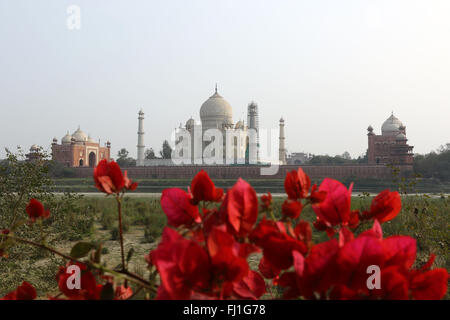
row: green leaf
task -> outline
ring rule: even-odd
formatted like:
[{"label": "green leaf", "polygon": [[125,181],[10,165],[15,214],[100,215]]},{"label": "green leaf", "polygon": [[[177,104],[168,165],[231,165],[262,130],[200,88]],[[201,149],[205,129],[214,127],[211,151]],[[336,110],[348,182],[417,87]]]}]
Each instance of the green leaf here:
[{"label": "green leaf", "polygon": [[78,242],[72,247],[70,255],[72,256],[70,257],[77,258],[75,259],[81,258],[87,255],[92,249],[96,248],[96,246],[94,244],[86,242]]}]

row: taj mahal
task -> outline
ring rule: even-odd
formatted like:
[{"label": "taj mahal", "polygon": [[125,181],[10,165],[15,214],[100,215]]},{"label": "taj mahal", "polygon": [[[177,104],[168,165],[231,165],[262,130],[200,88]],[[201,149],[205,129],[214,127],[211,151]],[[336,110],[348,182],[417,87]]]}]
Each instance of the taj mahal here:
[{"label": "taj mahal", "polygon": [[144,134],[143,130],[144,112],[140,109],[138,118],[137,166],[165,165],[188,165],[192,164],[201,165],[240,164],[256,164],[260,163],[259,154],[259,124],[258,105],[254,102],[250,102],[247,107],[247,122],[242,119],[234,122],[232,105],[220,94],[216,85],[214,93],[201,106],[199,112],[201,122],[197,123],[192,117],[186,121],[184,127],[181,123],[175,133],[175,149],[172,158],[165,161],[144,159]]}]

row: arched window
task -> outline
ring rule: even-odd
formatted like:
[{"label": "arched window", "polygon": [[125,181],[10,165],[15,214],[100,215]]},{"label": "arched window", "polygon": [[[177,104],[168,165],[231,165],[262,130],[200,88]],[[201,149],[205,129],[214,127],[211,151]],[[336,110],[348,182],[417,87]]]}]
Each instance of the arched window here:
[{"label": "arched window", "polygon": [[96,154],[94,152],[90,152],[89,157],[89,166],[91,167],[95,167],[96,165]]},{"label": "arched window", "polygon": [[84,164],[83,159],[80,159],[79,161],[79,165],[81,168]]}]

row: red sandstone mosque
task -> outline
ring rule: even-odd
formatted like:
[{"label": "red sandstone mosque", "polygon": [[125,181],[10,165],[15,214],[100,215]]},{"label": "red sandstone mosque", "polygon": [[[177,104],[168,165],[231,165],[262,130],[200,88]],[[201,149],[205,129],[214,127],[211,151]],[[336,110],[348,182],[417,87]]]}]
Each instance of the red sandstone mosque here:
[{"label": "red sandstone mosque", "polygon": [[413,146],[407,145],[406,128],[399,119],[395,117],[393,112],[390,117],[384,122],[381,128],[381,135],[376,135],[373,130],[372,126],[368,126],[368,148],[367,152],[368,160],[368,164],[384,164],[407,165],[413,165]]},{"label": "red sandstone mosque", "polygon": [[85,133],[79,128],[70,136],[69,131],[61,140],[61,144],[58,144],[57,138],[53,138],[52,149],[52,158],[68,167],[95,167],[99,161],[105,159],[110,160],[110,142],[108,141],[104,147],[100,146],[100,142],[95,141],[93,138]]}]

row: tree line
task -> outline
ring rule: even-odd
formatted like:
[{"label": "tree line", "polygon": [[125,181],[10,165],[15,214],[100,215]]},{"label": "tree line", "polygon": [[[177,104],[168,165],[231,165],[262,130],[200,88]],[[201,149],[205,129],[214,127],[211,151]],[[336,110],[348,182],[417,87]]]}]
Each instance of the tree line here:
[{"label": "tree line", "polygon": [[[157,157],[153,148],[146,149],[144,155],[146,160],[159,159],[171,159],[172,149],[170,145],[166,139],[163,143],[162,148],[159,153],[159,157]],[[125,148],[121,148],[118,152],[116,162],[122,167],[127,167],[136,166],[136,159],[129,157],[129,152]]]}]

